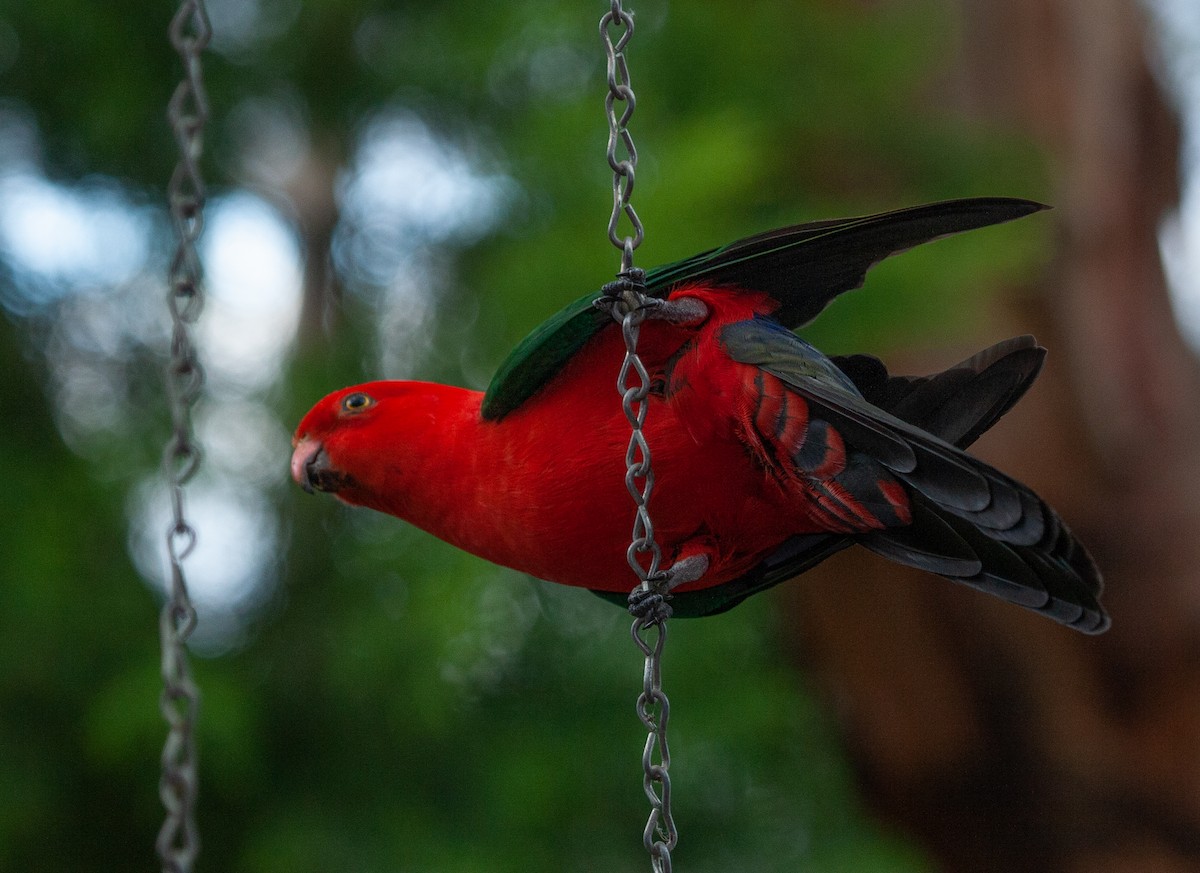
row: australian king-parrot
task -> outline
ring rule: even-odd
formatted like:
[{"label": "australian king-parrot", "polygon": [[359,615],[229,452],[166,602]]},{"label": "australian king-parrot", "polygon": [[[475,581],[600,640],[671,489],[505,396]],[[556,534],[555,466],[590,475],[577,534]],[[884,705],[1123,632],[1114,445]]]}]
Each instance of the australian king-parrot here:
[{"label": "australian king-parrot", "polygon": [[[1040,370],[1046,352],[1028,335],[1003,341],[940,373],[922,377],[894,376],[873,356],[827,357],[794,333],[841,293],[861,285],[870,266],[893,254],[949,234],[1012,220],[1045,208],[1033,201],[973,197],[851,219],[816,221],[759,234],[645,273],[646,293],[652,300],[637,348],[652,380],[644,427],[656,480],[649,507],[676,616],[718,613],[856,543],[896,562],[967,584],[1091,634],[1106,630],[1110,621],[1098,601],[1102,582],[1094,562],[1056,513],[1031,489],[964,451],[1021,397]],[[620,603],[638,582],[626,560],[634,508],[623,478],[630,428],[613,385],[625,349],[620,328],[596,291],[565,307],[517,346],[484,392],[426,382],[376,381],[335,391],[316,404],[297,427],[290,472],[300,486],[399,517],[471,553],[545,580],[586,588]]]}]

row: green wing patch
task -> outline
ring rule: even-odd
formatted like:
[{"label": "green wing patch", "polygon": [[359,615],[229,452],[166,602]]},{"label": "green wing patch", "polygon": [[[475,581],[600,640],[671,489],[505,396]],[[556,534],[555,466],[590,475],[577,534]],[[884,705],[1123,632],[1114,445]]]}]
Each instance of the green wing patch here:
[{"label": "green wing patch", "polygon": [[482,406],[482,415],[485,420],[496,421],[513,411],[549,381],[611,317],[593,305],[600,292],[595,292],[575,301],[543,323],[517,345],[501,365],[488,387]]}]

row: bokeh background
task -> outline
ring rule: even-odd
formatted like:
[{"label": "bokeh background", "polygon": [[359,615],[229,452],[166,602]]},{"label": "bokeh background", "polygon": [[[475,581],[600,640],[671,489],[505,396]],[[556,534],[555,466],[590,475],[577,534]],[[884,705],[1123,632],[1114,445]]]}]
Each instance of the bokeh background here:
[{"label": "bokeh background", "polygon": [[[1200,9],[1185,0],[805,0],[784,4],[639,0],[629,58],[638,104],[631,126],[640,154],[635,203],[648,231],[638,262],[649,267],[773,226],[969,195],[1018,195],[1056,204],[1055,212],[922,248],[883,265],[804,334],[827,351],[880,353],[900,369],[935,370],[1011,333],[1036,332],[1053,351],[1043,382],[979,449],[1044,492],[1093,548],[1108,578],[1114,631],[1090,640],[1011,607],[852,554],[714,620],[672,623],[667,656],[679,868],[687,871],[1200,870],[1200,380],[1189,340],[1200,336],[1200,224],[1189,178],[1200,89]],[[311,403],[333,388],[377,377],[436,379],[482,388],[511,345],[562,304],[610,279],[619,259],[604,237],[611,203],[598,20],[607,3],[208,0],[215,38],[204,62],[212,109],[203,166],[211,190],[202,244],[208,302],[196,332],[209,379],[195,419],[205,463],[187,498],[200,543],[186,567],[201,617],[192,648],[201,691],[201,869],[226,872],[644,870],[641,728],[632,712],[642,669],[621,612],[583,592],[561,590],[468,557],[391,519],[305,496],[287,480],[290,429]],[[166,39],[170,3],[45,0],[0,8],[0,464],[7,486],[0,525],[0,870],[148,870],[160,817],[157,613],[164,583],[167,500],[158,465],[170,426],[162,378],[169,332],[164,283],[172,243],[163,192],[176,158],[164,106],[182,70]]]}]

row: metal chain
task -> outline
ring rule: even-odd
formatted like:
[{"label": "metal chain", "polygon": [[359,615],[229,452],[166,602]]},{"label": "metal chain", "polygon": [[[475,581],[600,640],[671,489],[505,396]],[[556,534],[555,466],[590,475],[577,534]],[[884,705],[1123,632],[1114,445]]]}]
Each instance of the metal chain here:
[{"label": "metal chain", "polygon": [[[670,757],[667,739],[669,701],[661,686],[661,664],[670,607],[657,588],[667,575],[660,570],[661,552],[656,540],[648,506],[655,482],[650,450],[644,431],[651,379],[637,351],[640,328],[646,316],[645,273],[633,266],[634,251],[644,239],[644,229],[631,203],[638,154],[627,126],[636,106],[624,50],[634,31],[634,20],[618,0],[612,0],[610,10],[600,19],[600,32],[606,49],[608,92],[604,102],[609,125],[607,156],[613,175],[613,207],[608,227],[609,241],[622,252],[618,280],[605,288],[614,318],[620,321],[626,351],[616,384],[632,434],[627,448],[625,484],[637,507],[627,561],[640,582],[630,598],[641,603],[630,634],[644,656],[643,690],[637,701],[636,711],[648,734],[642,757],[644,790],[652,808],[642,835],[654,873],[671,873],[671,855],[678,838],[671,811]],[[628,219],[633,235],[618,235],[622,213]],[[624,103],[623,112],[617,114],[616,102]],[[613,27],[619,32],[615,42],[611,35]]]},{"label": "metal chain", "polygon": [[168,271],[168,303],[173,324],[166,377],[173,431],[164,449],[163,469],[169,485],[173,519],[166,538],[170,567],[170,590],[160,615],[161,666],[163,685],[160,707],[169,729],[161,758],[160,795],[166,814],[155,844],[164,873],[191,873],[199,848],[199,836],[195,818],[197,775],[195,730],[200,692],[192,678],[185,645],[196,625],[196,612],[189,596],[182,563],[195,546],[197,533],[185,516],[184,489],[199,469],[201,454],[192,432],[191,411],[203,388],[204,376],[190,333],[204,303],[196,244],[203,228],[204,187],[199,164],[208,105],[202,78],[201,55],[212,35],[203,0],[182,0],[169,26],[169,40],[183,61],[184,73],[168,104],[168,117],[180,154],[168,186],[169,208],[178,243]]},{"label": "metal chain", "polygon": [[[603,16],[600,22],[600,31],[606,49],[608,93],[605,99],[605,107],[609,125],[607,152],[608,163],[613,171],[613,207],[608,227],[608,237],[612,244],[622,251],[621,274],[628,273],[633,267],[633,252],[644,240],[644,229],[631,203],[631,197],[634,189],[637,152],[627,125],[636,107],[636,99],[632,89],[624,50],[634,32],[634,22],[631,14],[622,9],[620,0],[612,0],[610,11]],[[626,215],[633,229],[633,236],[618,236],[618,227],[622,213]],[[611,26],[623,29],[614,43],[610,32]],[[617,115],[616,104],[619,100],[625,105],[621,114]],[[618,157],[619,148],[624,150],[625,158]]]}]

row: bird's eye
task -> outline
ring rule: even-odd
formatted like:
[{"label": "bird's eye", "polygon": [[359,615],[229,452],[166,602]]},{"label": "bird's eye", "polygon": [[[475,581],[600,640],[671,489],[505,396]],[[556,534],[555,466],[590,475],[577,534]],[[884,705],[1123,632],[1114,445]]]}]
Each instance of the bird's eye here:
[{"label": "bird's eye", "polygon": [[342,411],[346,413],[355,413],[360,412],[368,408],[374,404],[374,399],[365,393],[357,392],[346,396],[342,401],[341,406]]}]

